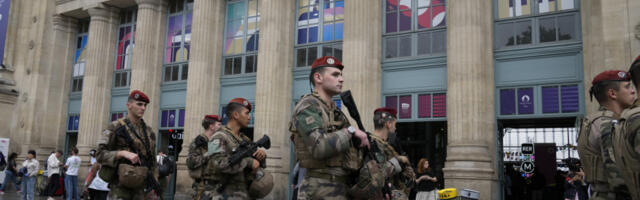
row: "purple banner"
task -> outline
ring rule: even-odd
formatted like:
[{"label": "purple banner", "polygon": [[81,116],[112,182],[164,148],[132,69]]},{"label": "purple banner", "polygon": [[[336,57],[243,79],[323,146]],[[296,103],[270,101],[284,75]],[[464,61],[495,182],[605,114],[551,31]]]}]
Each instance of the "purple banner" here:
[{"label": "purple banner", "polygon": [[171,110],[170,109],[168,118],[168,122],[167,126],[170,127],[174,127],[175,125],[176,118],[176,114],[175,110]]},{"label": "purple banner", "polygon": [[559,112],[559,98],[558,87],[556,86],[551,86],[549,87],[542,87],[542,105],[543,113],[555,113]]},{"label": "purple banner", "polygon": [[503,115],[512,115],[516,113],[515,108],[515,100],[514,102],[515,96],[515,89],[501,89],[500,92],[500,114]]},{"label": "purple banner", "polygon": [[446,93],[443,93],[439,94],[434,94],[433,97],[433,117],[446,117]]},{"label": "purple banner", "polygon": [[179,112],[179,114],[178,127],[184,127],[185,111],[185,109],[180,109]]},{"label": "purple banner", "polygon": [[397,102],[398,104],[398,100],[397,96],[386,96],[385,99],[385,107],[398,109]]},{"label": "purple banner", "polygon": [[418,117],[420,118],[431,117],[431,94],[424,94],[418,96]]},{"label": "purple banner", "polygon": [[534,112],[534,101],[533,88],[519,88],[518,91],[518,114],[533,114]]},{"label": "purple banner", "polygon": [[0,64],[3,64],[3,59],[5,43],[7,27],[8,25],[9,14],[10,6],[10,0],[0,0]]},{"label": "purple banner", "polygon": [[168,111],[164,110],[166,111],[162,111],[161,118],[161,127],[167,127],[168,113]]},{"label": "purple banner", "polygon": [[567,86],[561,86],[561,97],[562,111],[563,113],[570,112],[577,112],[579,109],[579,95],[578,86],[576,85],[569,85]]},{"label": "purple banner", "polygon": [[399,118],[404,119],[412,118],[411,117],[411,108],[412,100],[410,95],[405,95],[407,96],[400,96],[400,100],[399,98],[400,104],[400,108],[398,112],[399,114]]}]

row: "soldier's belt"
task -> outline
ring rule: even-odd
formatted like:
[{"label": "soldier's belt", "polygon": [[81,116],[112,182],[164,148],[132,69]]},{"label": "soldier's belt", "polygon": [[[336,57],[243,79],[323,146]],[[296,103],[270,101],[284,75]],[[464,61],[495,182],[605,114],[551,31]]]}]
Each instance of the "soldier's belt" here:
[{"label": "soldier's belt", "polygon": [[196,182],[199,183],[201,182],[206,185],[216,185],[220,183],[221,182],[216,180],[210,179],[195,179]]},{"label": "soldier's belt", "polygon": [[328,180],[333,182],[346,183],[347,181],[347,177],[345,176],[339,176],[328,174],[314,172],[308,171],[305,176],[307,177],[318,178]]}]

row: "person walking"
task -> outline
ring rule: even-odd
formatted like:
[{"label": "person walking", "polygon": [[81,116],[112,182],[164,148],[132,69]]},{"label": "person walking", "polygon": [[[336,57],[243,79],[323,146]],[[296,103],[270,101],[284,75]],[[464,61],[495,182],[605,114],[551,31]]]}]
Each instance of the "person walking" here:
[{"label": "person walking", "polygon": [[13,152],[9,155],[7,162],[7,166],[5,172],[5,178],[2,184],[2,186],[0,186],[0,195],[4,194],[4,191],[9,181],[13,182],[17,192],[20,193],[21,191],[17,181],[17,170],[16,163],[17,153]]}]

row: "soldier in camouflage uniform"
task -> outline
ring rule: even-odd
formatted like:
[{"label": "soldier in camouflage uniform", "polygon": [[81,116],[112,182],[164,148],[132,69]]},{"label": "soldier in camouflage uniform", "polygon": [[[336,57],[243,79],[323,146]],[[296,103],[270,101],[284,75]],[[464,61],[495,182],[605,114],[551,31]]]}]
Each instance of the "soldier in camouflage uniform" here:
[{"label": "soldier in camouflage uniform", "polygon": [[[631,198],[635,200],[640,200],[640,102],[636,100],[636,102],[622,113],[621,122],[616,128],[617,128],[613,138],[615,164],[621,172],[630,194]],[[638,56],[632,64],[629,71],[632,81],[636,89],[636,93],[640,88],[640,56]]]},{"label": "soldier in camouflage uniform", "polygon": [[359,140],[360,147],[368,147],[369,143],[364,132],[350,125],[345,115],[337,107],[332,98],[341,92],[343,79],[342,74],[343,66],[337,58],[326,56],[317,59],[313,62],[310,75],[310,82],[314,87],[313,93],[303,96],[294,109],[290,126],[295,147],[295,153],[301,167],[306,168],[307,171],[299,189],[298,199],[347,199],[347,182],[352,182],[348,177],[358,170],[361,164],[362,154],[352,143],[352,138]]},{"label": "soldier in camouflage uniform", "polygon": [[622,110],[632,105],[635,98],[635,92],[632,87],[630,81],[630,77],[627,72],[616,70],[609,70],[601,73],[594,77],[590,91],[591,97],[595,96],[600,106],[598,111],[586,117],[583,122],[578,139],[578,150],[580,157],[583,161],[585,176],[587,182],[591,183],[591,189],[594,193],[591,199],[625,199],[628,195],[628,191],[618,169],[615,165],[613,155],[613,148],[611,140],[615,124],[619,118]]},{"label": "soldier in camouflage uniform", "polygon": [[263,149],[258,149],[253,156],[244,158],[238,163],[232,166],[229,165],[229,159],[235,149],[244,141],[252,142],[250,139],[240,132],[240,128],[245,128],[249,125],[250,119],[251,104],[245,98],[235,98],[228,103],[226,107],[226,115],[229,120],[226,126],[222,127],[220,130],[213,134],[209,143],[208,148],[209,162],[205,173],[211,174],[211,180],[207,183],[212,186],[214,190],[208,190],[204,192],[203,196],[212,197],[212,199],[250,199],[248,192],[248,188],[256,173],[260,167],[266,167],[266,153]]},{"label": "soldier in camouflage uniform", "polygon": [[212,174],[206,174],[205,172],[209,159],[208,150],[208,146],[210,139],[213,135],[216,132],[222,127],[219,115],[206,115],[202,121],[202,125],[205,132],[199,135],[190,143],[189,147],[188,156],[186,162],[188,168],[189,174],[194,180],[192,187],[194,191],[193,198],[198,200],[203,199],[202,194],[205,190],[209,191],[213,190],[212,186],[208,183]]},{"label": "soldier in camouflage uniform", "polygon": [[[379,149],[379,151],[374,151],[373,153],[378,163],[382,164],[381,168],[385,177],[386,183],[392,185],[386,191],[391,199],[408,199],[411,188],[410,187],[415,180],[415,174],[407,157],[398,154],[394,148],[388,142],[388,138],[391,134],[395,134],[397,120],[396,115],[397,111],[392,108],[379,108],[374,111],[374,133],[371,137],[371,149]],[[382,199],[386,194],[381,191],[378,199]]]},{"label": "soldier in camouflage uniform", "polygon": [[[140,199],[151,199],[158,198],[154,191],[145,191],[145,186],[149,184],[145,181],[145,185],[137,189],[133,189],[123,186],[118,179],[117,170],[120,164],[126,163],[133,165],[141,165],[150,164],[150,170],[153,174],[153,178],[157,183],[158,177],[156,157],[155,152],[156,136],[151,127],[147,126],[142,118],[149,102],[148,97],[143,93],[137,90],[130,92],[127,103],[127,116],[111,123],[97,141],[98,145],[98,149],[96,155],[97,162],[102,165],[100,175],[105,181],[109,180],[110,195],[110,199],[116,200],[127,199],[135,200]],[[131,140],[116,134],[116,130],[122,126],[125,126]],[[106,172],[113,172],[107,177],[103,177]],[[133,143],[129,143],[132,139]]]}]

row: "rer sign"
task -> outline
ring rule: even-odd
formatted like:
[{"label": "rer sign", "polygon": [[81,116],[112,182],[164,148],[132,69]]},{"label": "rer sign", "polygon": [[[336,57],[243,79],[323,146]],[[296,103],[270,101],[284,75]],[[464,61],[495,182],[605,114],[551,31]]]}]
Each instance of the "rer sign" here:
[{"label": "rer sign", "polygon": [[521,153],[524,155],[530,155],[534,154],[534,148],[533,143],[523,143],[521,146]]}]

